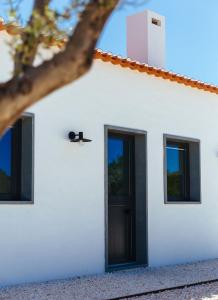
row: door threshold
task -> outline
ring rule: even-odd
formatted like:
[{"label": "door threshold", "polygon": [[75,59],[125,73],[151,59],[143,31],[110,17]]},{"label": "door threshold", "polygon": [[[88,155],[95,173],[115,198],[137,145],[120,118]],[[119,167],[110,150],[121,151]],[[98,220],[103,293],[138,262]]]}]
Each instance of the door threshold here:
[{"label": "door threshold", "polygon": [[136,262],[129,262],[125,263],[115,264],[110,265],[106,268],[106,272],[110,272],[123,270],[134,269],[132,268],[146,267],[149,265],[145,264],[140,264]]}]

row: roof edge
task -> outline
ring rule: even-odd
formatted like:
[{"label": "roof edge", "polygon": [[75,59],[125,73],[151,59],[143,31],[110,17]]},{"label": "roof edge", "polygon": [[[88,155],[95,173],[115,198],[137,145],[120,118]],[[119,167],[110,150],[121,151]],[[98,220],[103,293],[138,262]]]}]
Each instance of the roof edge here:
[{"label": "roof edge", "polygon": [[175,82],[194,88],[216,94],[218,94],[218,86],[213,85],[203,82],[181,75],[168,71],[158,68],[150,66],[146,64],[142,64],[136,61],[134,61],[128,58],[123,58],[119,56],[114,55],[110,53],[104,52],[100,50],[95,50],[95,51],[94,55],[95,59],[99,59],[105,62],[109,62],[113,64],[114,65],[118,65],[124,68],[129,68],[129,69],[138,71],[150,75]]}]

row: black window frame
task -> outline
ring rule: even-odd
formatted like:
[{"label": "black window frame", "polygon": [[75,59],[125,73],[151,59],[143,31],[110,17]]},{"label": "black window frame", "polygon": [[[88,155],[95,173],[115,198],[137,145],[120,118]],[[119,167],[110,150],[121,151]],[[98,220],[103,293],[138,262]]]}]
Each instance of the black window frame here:
[{"label": "black window frame", "polygon": [[[14,125],[10,129],[12,130],[11,155],[11,174],[12,179],[11,180],[12,184],[11,193],[0,193],[0,204],[34,204],[33,197],[33,135],[34,115],[31,113],[24,113],[21,118],[16,121]],[[31,132],[31,136],[28,142],[31,143],[31,167],[30,165],[31,173],[31,177],[29,183],[31,186],[31,196],[27,198],[23,196],[22,185],[22,179],[23,175],[22,166],[22,149],[23,145],[22,126],[23,120],[28,118],[31,122],[31,126],[30,130]]]},{"label": "black window frame", "polygon": [[[200,156],[200,140],[198,139],[182,137],[168,134],[164,134],[164,204],[201,204],[201,177]],[[171,147],[175,146],[176,147],[181,147],[185,148],[186,152],[186,156],[183,168],[184,168],[184,173],[185,178],[184,183],[184,191],[183,193],[184,197],[180,198],[174,198],[169,199],[168,192],[168,183],[167,160],[167,149],[168,145]]]}]

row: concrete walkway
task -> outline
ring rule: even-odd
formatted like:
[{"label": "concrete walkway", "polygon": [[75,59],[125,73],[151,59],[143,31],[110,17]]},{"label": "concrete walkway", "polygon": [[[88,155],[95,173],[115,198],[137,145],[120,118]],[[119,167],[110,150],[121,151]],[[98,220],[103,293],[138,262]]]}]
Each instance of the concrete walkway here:
[{"label": "concrete walkway", "polygon": [[[65,280],[55,281],[36,284],[31,284],[0,289],[0,300],[10,300],[8,299],[25,300],[33,299],[42,300],[66,300],[71,299],[82,300],[91,299],[100,300],[109,299],[151,291],[204,281],[218,279],[218,259],[214,260],[206,261],[190,264],[156,268],[140,268],[94,276],[90,276]],[[150,299],[148,298],[140,298],[143,299]]]},{"label": "concrete walkway", "polygon": [[134,298],[134,297],[129,300],[218,300],[218,282],[215,283],[207,284],[181,289],[178,289],[164,292],[156,294],[152,294],[145,296],[138,297]]}]

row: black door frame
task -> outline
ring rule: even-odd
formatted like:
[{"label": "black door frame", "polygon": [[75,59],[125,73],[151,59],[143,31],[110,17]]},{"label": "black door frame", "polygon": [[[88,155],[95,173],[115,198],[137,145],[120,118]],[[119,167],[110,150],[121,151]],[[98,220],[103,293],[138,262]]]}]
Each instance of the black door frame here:
[{"label": "black door frame", "polygon": [[[105,125],[104,128],[104,146],[105,158],[104,162],[105,164],[104,168],[105,202],[105,271],[109,271],[113,270],[139,266],[148,266],[148,225],[147,192],[147,132],[143,130],[139,130],[135,129],[125,128],[117,126]],[[142,243],[139,238],[136,244],[138,250],[136,250],[140,254],[136,256],[139,257],[134,263],[129,263],[123,264],[114,268],[109,265],[108,260],[108,132],[112,133],[125,135],[132,135],[139,141],[136,142],[138,149],[138,153],[135,154],[135,160],[138,160],[138,165],[143,165],[143,169],[142,172],[137,172],[140,179],[140,185],[142,189],[138,193],[138,198],[143,202],[144,214],[140,219],[144,219],[143,229],[142,227],[137,231],[143,234],[142,239]]]}]

